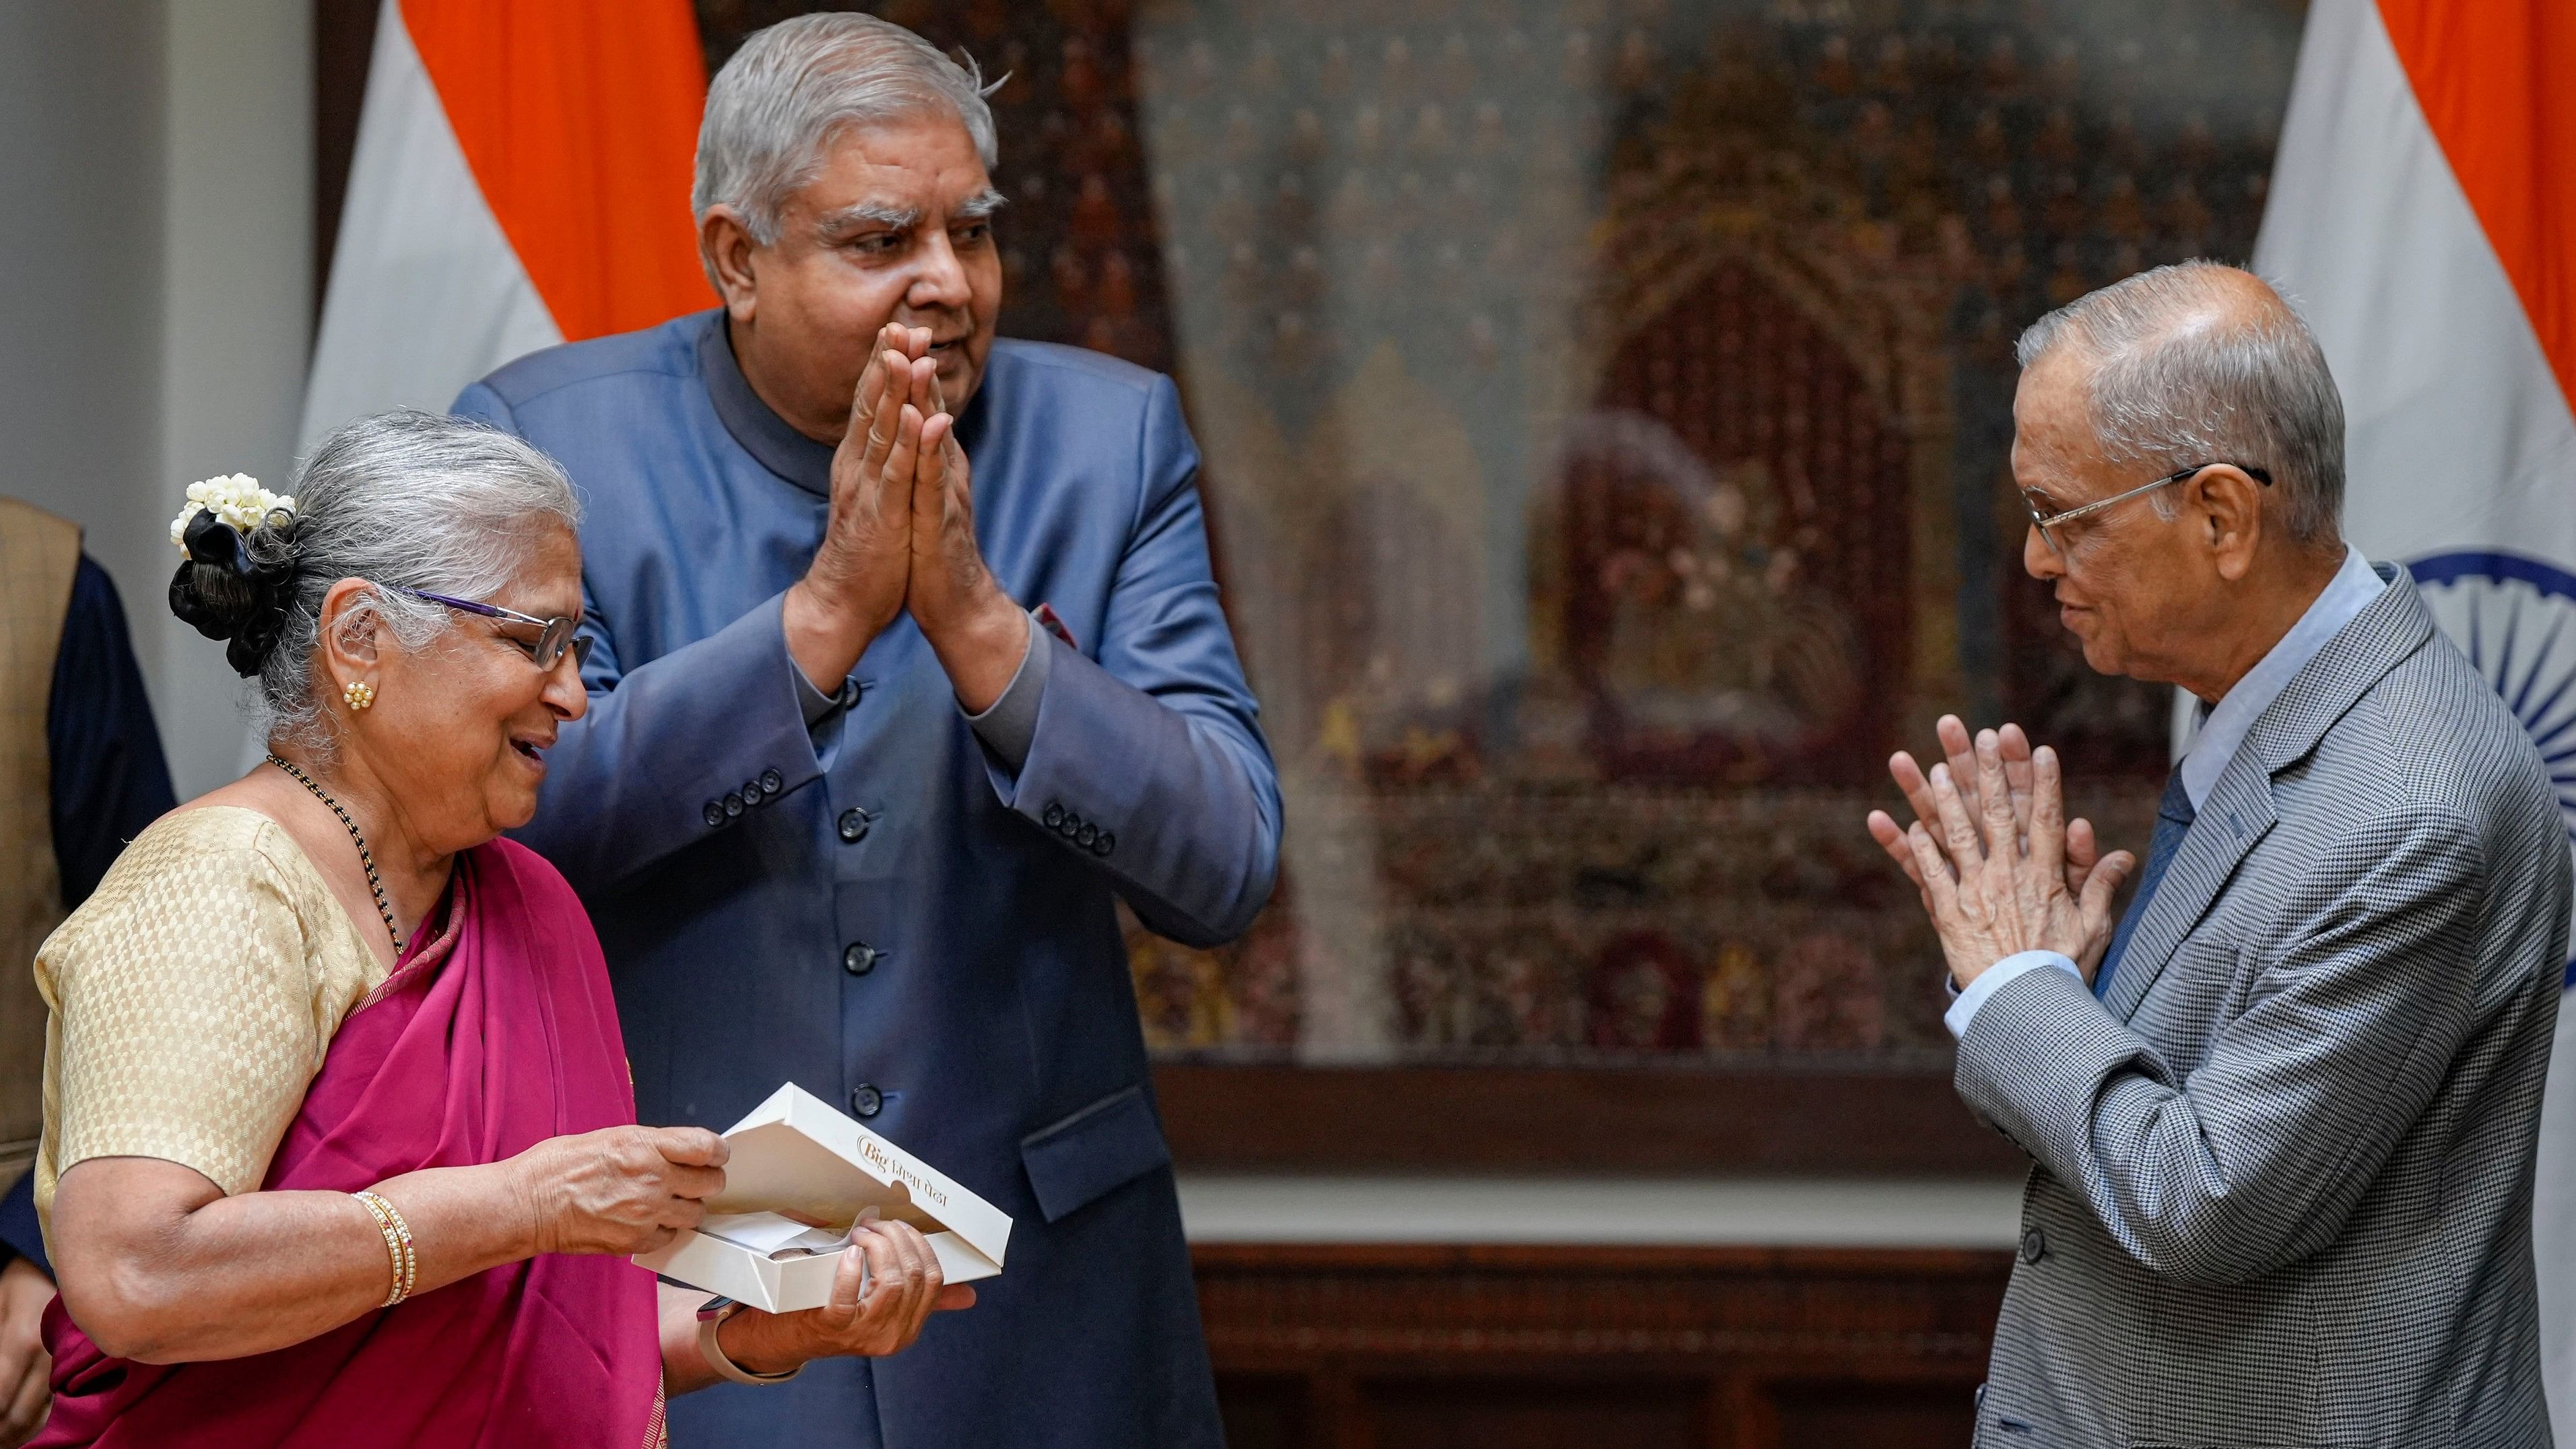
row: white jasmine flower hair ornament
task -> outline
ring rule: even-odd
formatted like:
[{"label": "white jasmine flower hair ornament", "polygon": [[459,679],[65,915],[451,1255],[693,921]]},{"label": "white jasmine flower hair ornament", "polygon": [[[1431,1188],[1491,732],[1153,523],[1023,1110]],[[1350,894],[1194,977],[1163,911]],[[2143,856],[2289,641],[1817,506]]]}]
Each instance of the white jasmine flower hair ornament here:
[{"label": "white jasmine flower hair ornament", "polygon": [[236,473],[190,484],[186,492],[186,503],[171,524],[171,541],[182,553],[188,552],[184,536],[188,526],[200,511],[209,511],[238,533],[247,534],[265,522],[273,512],[283,512],[291,516],[295,513],[295,498],[266,491],[253,476]]},{"label": "white jasmine flower hair ornament", "polygon": [[284,626],[296,571],[293,537],[297,524],[294,498],[271,493],[247,475],[236,474],[197,482],[187,489],[187,502],[172,525],[172,539],[184,556],[168,589],[172,613],[207,637],[227,640],[227,661],[245,678],[260,672]]}]

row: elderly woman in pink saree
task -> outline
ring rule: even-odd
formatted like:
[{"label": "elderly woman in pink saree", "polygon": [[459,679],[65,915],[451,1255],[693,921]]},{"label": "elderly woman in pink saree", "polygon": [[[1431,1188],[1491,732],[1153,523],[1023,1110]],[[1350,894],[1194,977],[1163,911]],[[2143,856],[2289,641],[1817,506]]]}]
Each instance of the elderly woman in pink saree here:
[{"label": "elderly woman in pink saree", "polygon": [[936,1310],[969,1304],[909,1225],[859,1224],[830,1307],[793,1315],[740,1311],[664,1285],[626,1260],[692,1226],[723,1179],[724,1143],[704,1129],[640,1127],[604,963],[579,901],[550,865],[498,834],[530,818],[555,728],[583,712],[576,504],[559,468],[518,439],[450,419],[397,413],[351,425],[319,447],[282,500],[239,478],[198,485],[172,532],[185,554],[170,602],[256,683],[271,754],[248,775],[155,822],[38,954],[37,979],[52,1012],[37,1194],[62,1293],[45,1318],[56,1400],[41,1445],[656,1446],[664,1396],[722,1380],[778,1382],[817,1356],[897,1352]]}]

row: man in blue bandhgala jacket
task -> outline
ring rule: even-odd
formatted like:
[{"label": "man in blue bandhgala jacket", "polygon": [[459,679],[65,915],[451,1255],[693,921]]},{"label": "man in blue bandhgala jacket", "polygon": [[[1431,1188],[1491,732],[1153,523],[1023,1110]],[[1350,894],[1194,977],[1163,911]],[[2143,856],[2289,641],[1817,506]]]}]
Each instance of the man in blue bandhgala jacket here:
[{"label": "man in blue bandhgala jacket", "polygon": [[1222,1435],[1113,897],[1171,938],[1206,945],[1240,934],[1272,890],[1281,826],[1275,774],[1210,575],[1191,443],[1170,379],[1080,350],[994,339],[1000,292],[992,120],[971,75],[908,32],[860,14],[806,16],[759,33],[717,75],[708,98],[693,203],[721,310],[527,357],[466,390],[455,409],[527,437],[561,460],[583,492],[590,712],[556,740],[538,817],[522,834],[581,889],[607,947],[644,1120],[725,1126],[791,1079],[904,1145],[1014,1217],[1004,1273],[901,1357],[817,1363],[791,1384],[726,1386],[673,1404],[674,1441],[708,1445],[1217,1445]]}]

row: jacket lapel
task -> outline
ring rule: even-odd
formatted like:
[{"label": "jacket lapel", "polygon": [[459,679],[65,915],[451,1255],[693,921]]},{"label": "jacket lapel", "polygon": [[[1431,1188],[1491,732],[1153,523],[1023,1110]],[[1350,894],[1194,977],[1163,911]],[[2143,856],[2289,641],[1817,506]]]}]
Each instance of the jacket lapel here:
[{"label": "jacket lapel", "polygon": [[2403,566],[2380,565],[2389,587],[2318,652],[2257,720],[2197,814],[2137,928],[2110,985],[2105,1004],[2122,1021],[2128,1020],[2240,863],[2276,822],[2273,778],[2306,757],[2327,732],[2378,680],[2431,639],[2435,625]]},{"label": "jacket lapel", "polygon": [[2249,851],[2275,823],[2269,773],[2248,753],[2241,750],[2199,811],[2158,884],[2112,978],[2105,1005],[2125,1022]]}]

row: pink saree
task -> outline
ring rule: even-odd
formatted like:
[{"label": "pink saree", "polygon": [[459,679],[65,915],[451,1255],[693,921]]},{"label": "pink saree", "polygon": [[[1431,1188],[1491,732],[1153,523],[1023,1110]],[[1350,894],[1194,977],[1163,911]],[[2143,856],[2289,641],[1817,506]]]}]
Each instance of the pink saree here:
[{"label": "pink saree", "polygon": [[[56,1398],[40,1446],[485,1446],[589,1446],[648,1449],[663,1442],[655,1289],[650,1275],[615,1256],[547,1256],[486,1271],[283,1350],[235,1360],[155,1366],[104,1357],[55,1302],[44,1320]],[[459,857],[444,930],[421,932],[385,984],[347,1018],[272,1162],[264,1188],[351,1191],[420,1168],[494,1163],[549,1137],[633,1122],[633,1094],[601,952],[578,899],[553,868],[517,843],[496,840]]]}]

